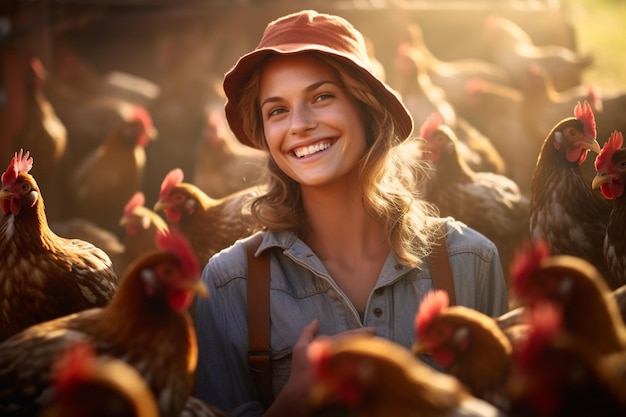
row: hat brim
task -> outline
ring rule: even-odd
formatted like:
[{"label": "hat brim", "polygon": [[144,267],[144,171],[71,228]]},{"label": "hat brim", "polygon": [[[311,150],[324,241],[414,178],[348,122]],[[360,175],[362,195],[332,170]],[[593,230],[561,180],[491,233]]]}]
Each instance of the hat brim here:
[{"label": "hat brim", "polygon": [[395,91],[376,77],[366,68],[350,57],[342,54],[336,50],[321,45],[301,44],[285,44],[278,48],[268,47],[257,49],[241,57],[230,71],[224,77],[223,86],[227,99],[225,106],[226,117],[231,130],[240,142],[245,145],[257,148],[245,133],[243,127],[243,119],[239,109],[239,104],[242,87],[248,82],[251,75],[264,59],[271,55],[283,55],[313,52],[327,54],[347,63],[348,65],[357,69],[374,92],[380,99],[382,104],[390,111],[395,127],[395,132],[400,140],[405,140],[411,135],[413,128],[413,121],[410,114]]}]

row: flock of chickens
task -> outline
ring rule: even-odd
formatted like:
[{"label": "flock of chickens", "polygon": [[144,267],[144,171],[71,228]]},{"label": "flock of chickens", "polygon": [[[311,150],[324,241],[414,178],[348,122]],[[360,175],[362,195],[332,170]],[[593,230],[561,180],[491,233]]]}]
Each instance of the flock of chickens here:
[{"label": "flock of chickens", "polygon": [[[489,42],[490,60],[440,61],[428,48],[417,25],[408,26],[394,65],[395,85],[418,125],[418,135],[397,148],[405,158],[419,158],[428,166],[422,195],[439,209],[441,215],[455,217],[489,237],[498,247],[509,284],[511,311],[496,319],[459,306],[449,306],[445,292],[427,293],[416,315],[416,343],[411,350],[376,337],[318,338],[308,351],[317,381],[310,398],[323,411],[339,403],[361,416],[626,416],[626,240],[622,234],[626,218],[626,153],[621,132],[626,129],[626,94],[601,92],[580,84],[593,59],[560,46],[536,46],[517,24],[493,15],[485,23],[485,42]],[[224,125],[220,94],[189,110],[171,97],[175,89],[163,87],[160,97],[137,101],[112,93],[100,76],[70,50],[61,50],[64,70],[48,74],[37,57],[25,56],[16,47],[2,49],[4,68],[22,81],[7,94],[18,103],[5,127],[8,166],[1,176],[0,260],[0,414],[15,416],[224,416],[224,412],[193,397],[193,379],[198,353],[192,319],[193,296],[210,296],[199,278],[202,267],[215,252],[254,232],[241,207],[259,191],[256,183],[266,156],[237,144]],[[164,119],[175,120],[183,113],[198,114],[195,137],[178,140]],[[89,116],[99,123],[84,123]]]}]

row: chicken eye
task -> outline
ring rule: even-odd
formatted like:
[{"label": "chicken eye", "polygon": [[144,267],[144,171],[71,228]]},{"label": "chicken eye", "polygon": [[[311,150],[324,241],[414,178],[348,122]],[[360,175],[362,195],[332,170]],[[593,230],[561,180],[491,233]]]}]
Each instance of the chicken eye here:
[{"label": "chicken eye", "polygon": [[169,277],[173,275],[175,271],[175,268],[171,265],[165,265],[161,270],[164,276]]},{"label": "chicken eye", "polygon": [[180,194],[175,194],[173,197],[173,201],[176,203],[180,203],[184,202],[185,198],[184,195]]},{"label": "chicken eye", "polygon": [[20,186],[20,190],[25,193],[29,192],[31,188],[29,184],[27,183],[22,183]]},{"label": "chicken eye", "polygon": [[444,327],[436,327],[434,331],[435,336],[440,340],[447,338],[447,337],[449,334],[449,329],[448,329]]},{"label": "chicken eye", "polygon": [[564,130],[564,134],[569,137],[573,137],[576,136],[578,131],[576,129],[572,127],[569,127]]}]

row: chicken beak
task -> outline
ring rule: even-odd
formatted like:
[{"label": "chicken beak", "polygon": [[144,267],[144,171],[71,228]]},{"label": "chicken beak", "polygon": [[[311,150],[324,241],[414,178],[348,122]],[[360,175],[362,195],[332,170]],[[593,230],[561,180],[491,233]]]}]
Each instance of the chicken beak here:
[{"label": "chicken beak", "polygon": [[159,135],[159,134],[158,130],[153,126],[151,126],[147,128],[145,132],[150,141],[153,141],[157,139]]},{"label": "chicken beak", "polygon": [[596,139],[591,140],[593,141],[583,142],[581,146],[585,149],[591,150],[597,154],[599,154],[601,150],[600,146]]},{"label": "chicken beak", "polygon": [[411,349],[412,353],[416,356],[422,353],[426,352],[430,350],[430,347],[428,343],[424,342],[415,342],[412,347]]},{"label": "chicken beak", "polygon": [[153,208],[153,209],[155,212],[164,211],[167,207],[167,203],[161,200],[158,200],[155,204]]},{"label": "chicken beak", "polygon": [[0,200],[2,200],[16,196],[16,194],[4,188],[0,188]]},{"label": "chicken beak", "polygon": [[209,292],[207,287],[201,280],[195,280],[190,282],[186,282],[181,285],[181,288],[204,298],[209,298]]},{"label": "chicken beak", "polygon": [[609,183],[611,180],[607,173],[608,172],[603,171],[602,172],[598,172],[595,176],[592,181],[592,189],[595,189],[599,187],[604,184]]}]

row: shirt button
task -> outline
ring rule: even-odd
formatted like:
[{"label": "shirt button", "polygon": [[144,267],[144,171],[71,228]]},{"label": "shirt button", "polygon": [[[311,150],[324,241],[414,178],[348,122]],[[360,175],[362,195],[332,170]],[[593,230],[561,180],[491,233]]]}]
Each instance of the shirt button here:
[{"label": "shirt button", "polygon": [[377,317],[381,317],[383,313],[382,309],[380,308],[376,308],[373,310],[373,314]]},{"label": "shirt button", "polygon": [[397,264],[394,266],[395,270],[401,270],[403,269],[403,265],[401,264]]}]

